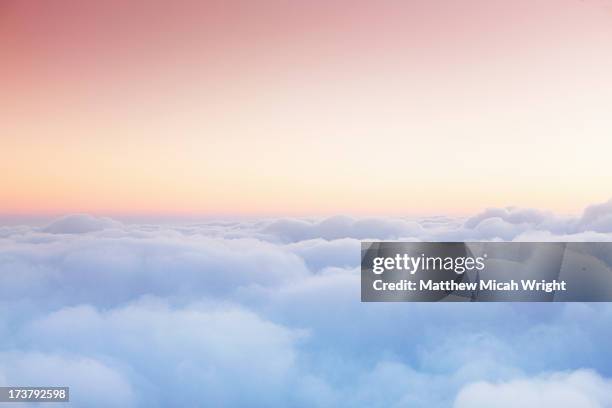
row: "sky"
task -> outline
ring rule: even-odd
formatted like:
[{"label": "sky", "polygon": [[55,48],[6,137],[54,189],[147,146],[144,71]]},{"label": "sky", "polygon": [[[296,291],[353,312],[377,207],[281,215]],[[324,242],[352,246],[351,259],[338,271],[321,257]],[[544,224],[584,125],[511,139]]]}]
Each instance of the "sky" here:
[{"label": "sky", "polygon": [[0,385],[71,386],[69,406],[120,407],[215,406],[229,407],[453,407],[612,407],[612,307],[605,303],[482,304],[360,303],[360,240],[485,241],[612,241],[612,137],[612,0],[323,1],[69,0],[1,0],[0,11]]},{"label": "sky", "polygon": [[0,85],[4,96],[0,101],[0,213],[4,215],[49,215],[79,212],[102,215],[255,215],[469,215],[488,207],[521,206],[547,209],[563,214],[579,214],[589,204],[610,199],[612,108],[612,3],[604,0],[484,1],[262,1],[58,1],[5,1],[0,5]]}]

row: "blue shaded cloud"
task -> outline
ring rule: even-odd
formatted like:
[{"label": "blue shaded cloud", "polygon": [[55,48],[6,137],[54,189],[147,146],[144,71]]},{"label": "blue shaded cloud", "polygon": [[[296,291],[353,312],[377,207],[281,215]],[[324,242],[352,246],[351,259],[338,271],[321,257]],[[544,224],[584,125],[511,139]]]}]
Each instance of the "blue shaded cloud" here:
[{"label": "blue shaded cloud", "polygon": [[601,390],[610,383],[612,354],[607,341],[612,335],[612,307],[606,304],[367,304],[359,302],[359,239],[456,240],[520,240],[538,237],[543,240],[612,239],[612,229],[607,225],[612,208],[608,203],[588,208],[581,217],[564,217],[529,209],[491,209],[467,219],[443,217],[412,219],[336,217],[318,220],[265,220],[238,222],[213,222],[184,225],[128,224],[87,216],[66,217],[45,227],[7,226],[0,228],[0,385],[71,385],[74,406],[136,407],[213,405],[231,407],[254,406],[337,407],[490,406],[494,395],[524,394],[524,406],[556,402],[546,390],[560,387],[571,391],[566,400],[601,408],[610,404],[604,391],[587,400],[586,390]]},{"label": "blue shaded cloud", "polygon": [[122,225],[118,222],[108,218],[96,217],[86,214],[71,214],[55,220],[42,229],[43,232],[54,234],[79,234],[97,231],[99,231],[110,228],[116,228]]}]

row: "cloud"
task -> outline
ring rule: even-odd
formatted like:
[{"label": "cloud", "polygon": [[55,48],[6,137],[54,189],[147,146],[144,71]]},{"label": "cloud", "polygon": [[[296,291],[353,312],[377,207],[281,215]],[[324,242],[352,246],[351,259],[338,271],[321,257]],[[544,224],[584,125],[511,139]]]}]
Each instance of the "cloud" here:
[{"label": "cloud", "polygon": [[[374,407],[445,406],[485,402],[491,395],[520,392],[548,403],[550,396],[534,394],[536,385],[551,384],[573,392],[566,401],[580,402],[588,384],[610,384],[612,354],[608,342],[611,332],[612,307],[606,304],[478,304],[360,303],[360,239],[447,240],[612,240],[612,232],[606,221],[612,210],[608,203],[588,208],[580,217],[560,217],[545,211],[513,208],[491,209],[467,219],[437,216],[418,219],[333,217],[325,219],[276,219],[188,224],[131,224],[81,215],[65,217],[42,228],[23,226],[0,227],[0,380],[7,384],[71,384],[75,403],[87,407],[86,395],[94,395],[101,406],[149,407],[194,405],[205,394],[209,403],[216,406]],[[118,389],[115,395],[101,395],[104,384]],[[592,406],[606,406],[598,396]]]},{"label": "cloud", "polygon": [[533,209],[527,209],[511,207],[505,208],[490,208],[476,215],[469,218],[465,221],[465,228],[475,228],[484,221],[488,219],[499,219],[515,225],[520,224],[527,224],[538,225],[546,220],[551,218],[553,214]]},{"label": "cloud", "polygon": [[595,372],[587,370],[578,370],[573,372],[563,372],[537,376],[532,378],[520,379],[500,383],[482,382],[467,385],[459,393],[454,404],[454,408],[488,408],[493,406],[501,408],[510,407],[540,408],[546,406],[561,408],[572,408],[576,407],[587,408],[604,408],[612,406],[612,380],[603,378]]},{"label": "cloud", "polygon": [[[41,348],[56,355],[94,356],[103,361],[114,362],[126,384],[124,388],[138,387],[149,390],[149,394],[142,396],[147,406],[189,406],[194,395],[205,395],[208,405],[250,406],[249,401],[261,403],[277,403],[276,391],[290,388],[286,383],[290,379],[296,356],[294,344],[308,333],[297,329],[289,329],[270,322],[241,307],[215,304],[191,304],[180,307],[171,307],[161,299],[143,299],[127,305],[103,311],[87,305],[64,308],[31,322],[23,327],[19,339],[22,347]],[[84,371],[80,376],[94,382],[96,377]],[[6,364],[7,370],[12,370],[12,364]],[[71,384],[69,377],[64,384]],[[236,392],[236,386],[240,386],[240,392]]]},{"label": "cloud", "polygon": [[605,203],[593,205],[587,207],[578,222],[578,231],[584,231],[607,232],[612,232],[612,199]]},{"label": "cloud", "polygon": [[351,238],[347,238],[332,240],[326,240],[320,239],[312,239],[289,244],[284,248],[302,258],[307,266],[314,271],[320,270],[327,267],[343,267],[348,268],[360,266],[360,255],[361,241]]},{"label": "cloud", "polygon": [[125,376],[115,368],[93,358],[51,353],[11,351],[0,352],[0,385],[5,386],[70,386],[70,404],[59,404],[67,406],[112,407],[121,407],[136,406],[139,397],[137,392],[129,383]]},{"label": "cloud", "polygon": [[120,223],[109,218],[95,217],[85,214],[73,214],[57,219],[42,229],[43,232],[54,234],[79,234],[103,230],[109,228],[115,228],[120,227]]},{"label": "cloud", "polygon": [[534,209],[510,207],[504,208],[490,208],[472,217],[468,218],[460,229],[441,231],[440,237],[448,236],[464,239],[479,239],[486,240],[490,239],[513,240],[550,240],[581,241],[593,239],[608,241],[612,235],[612,199],[608,202],[587,207],[580,217],[559,216],[549,212]]},{"label": "cloud", "polygon": [[[108,237],[103,232],[79,236],[59,235],[47,240],[40,240],[39,234],[6,242],[0,249],[0,294],[3,300],[31,299],[37,301],[48,301],[57,306],[66,304],[91,303],[98,305],[111,305],[128,301],[136,297],[149,294],[163,296],[195,297],[203,295],[220,296],[246,285],[274,286],[307,275],[309,271],[302,258],[291,251],[269,243],[251,239],[214,239],[199,235],[187,236],[170,231],[134,234],[130,229]],[[315,249],[311,249],[309,253],[313,260],[317,257]]]},{"label": "cloud", "polygon": [[558,237],[562,237],[566,240],[577,241],[588,239],[592,236],[606,240],[612,238],[612,199],[606,203],[587,207],[580,217],[560,216],[547,211],[528,208],[507,207],[503,208],[490,208],[464,220],[446,217],[432,217],[410,220],[398,218],[371,218],[356,219],[344,216],[338,216],[320,220],[286,219],[273,220],[251,231],[252,236],[257,233],[258,238],[278,242],[293,243],[316,239],[330,240],[351,239],[444,241],[467,240],[483,241],[492,240],[523,240],[527,237],[549,237],[551,241]]},{"label": "cloud", "polygon": [[401,219],[383,218],[372,218],[356,219],[346,216],[335,216],[319,221],[313,221],[290,219],[282,219],[274,221],[265,227],[262,232],[273,235],[286,242],[294,242],[318,238],[329,240],[345,238],[364,239],[376,238],[383,239],[396,239],[423,234],[423,229],[418,223],[406,221]]}]

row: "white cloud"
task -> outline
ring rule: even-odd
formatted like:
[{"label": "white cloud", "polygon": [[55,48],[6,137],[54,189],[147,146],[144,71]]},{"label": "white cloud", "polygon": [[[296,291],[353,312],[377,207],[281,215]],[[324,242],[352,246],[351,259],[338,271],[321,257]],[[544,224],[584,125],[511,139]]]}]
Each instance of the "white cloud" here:
[{"label": "white cloud", "polygon": [[417,223],[400,219],[386,218],[373,218],[355,219],[345,216],[335,216],[316,222],[304,220],[290,219],[282,219],[274,221],[265,227],[262,232],[273,235],[286,242],[293,242],[319,238],[329,240],[345,238],[366,239],[396,239],[413,236],[419,236],[423,234],[423,228]]},{"label": "white cloud", "polygon": [[[286,382],[290,379],[296,358],[294,344],[308,333],[295,329],[289,329],[270,322],[243,308],[216,304],[192,304],[175,308],[158,299],[144,299],[125,306],[102,311],[87,305],[65,308],[33,321],[25,326],[18,336],[22,347],[41,348],[59,355],[68,354],[93,356],[104,361],[117,362],[122,375],[133,385],[143,380],[151,393],[145,397],[163,406],[183,406],[191,404],[175,390],[182,389],[191,398],[198,393],[205,395],[207,403],[216,406],[224,405],[243,406],[252,400],[275,402],[275,391],[288,388]],[[96,382],[96,373],[82,372],[80,381]],[[25,364],[21,359],[5,366],[10,372],[15,364]],[[65,378],[64,384],[73,384],[70,378]],[[241,391],[235,391],[238,383]],[[46,383],[39,379],[36,383]],[[111,394],[112,387],[107,390]]]},{"label": "white cloud", "polygon": [[578,227],[580,231],[610,232],[612,232],[612,198],[608,201],[601,204],[592,205],[586,208],[582,216],[578,222]]},{"label": "white cloud", "polygon": [[360,263],[360,252],[361,244],[359,240],[351,238],[338,239],[334,240],[325,240],[319,238],[292,243],[285,246],[286,249],[302,258],[308,267],[313,271],[317,271],[327,267],[357,267]]},{"label": "white cloud", "polygon": [[527,209],[511,207],[506,208],[490,208],[474,216],[467,219],[465,223],[465,228],[476,228],[482,221],[493,218],[497,218],[505,221],[511,224],[528,224],[537,225],[554,216],[550,213],[532,209]]},{"label": "white cloud", "polygon": [[116,228],[122,225],[118,222],[109,218],[95,217],[85,214],[73,214],[57,219],[42,229],[43,232],[54,234],[78,234],[104,230],[110,228]]},{"label": "white cloud", "polygon": [[[43,228],[22,226],[0,227],[0,380],[9,383],[28,381],[42,385],[53,379],[72,384],[79,404],[82,393],[100,393],[93,381],[111,384],[121,390],[115,397],[98,398],[103,406],[190,406],[204,392],[212,406],[357,406],[450,406],[460,389],[460,398],[486,398],[491,387],[521,386],[529,396],[532,381],[567,385],[579,399],[582,391],[573,373],[543,376],[537,373],[589,367],[600,373],[587,372],[594,378],[612,375],[610,345],[612,308],[604,304],[367,304],[359,302],[359,259],[361,239],[444,240],[612,240],[612,230],[606,222],[612,211],[608,203],[588,208],[581,217],[560,217],[547,212],[516,208],[490,209],[469,219],[432,217],[409,221],[405,219],[336,217],[320,220],[281,219],[234,222],[209,222],[185,225],[127,224],[86,216],[66,217]],[[38,360],[39,372],[26,367]],[[53,377],[65,365],[65,377]]]},{"label": "white cloud", "polygon": [[2,386],[70,386],[70,404],[60,404],[68,406],[111,407],[124,407],[135,406],[138,401],[138,395],[125,376],[115,368],[94,358],[52,353],[11,351],[0,352],[0,382]]},{"label": "white cloud", "polygon": [[495,383],[487,382],[479,382],[467,385],[459,393],[454,404],[454,408],[485,408],[496,407],[501,408],[512,407],[537,408],[544,407],[567,408],[606,408],[612,406],[612,380],[603,378],[595,372],[587,370],[578,370],[570,373],[561,372],[529,378],[517,379],[506,382]]},{"label": "white cloud", "polygon": [[[196,297],[204,294],[213,295],[226,294],[242,286],[254,285],[275,286],[307,275],[309,271],[302,258],[283,247],[252,239],[214,239],[198,235],[190,236],[164,231],[157,233],[135,234],[131,231],[117,231],[114,236],[93,233],[82,236],[64,235],[52,236],[52,240],[41,240],[38,235],[25,239],[9,240],[0,246],[0,294],[3,299],[33,299],[39,301],[49,300],[55,306],[87,302],[110,305],[131,300],[142,295]],[[311,256],[316,258],[316,251],[311,250]]]}]

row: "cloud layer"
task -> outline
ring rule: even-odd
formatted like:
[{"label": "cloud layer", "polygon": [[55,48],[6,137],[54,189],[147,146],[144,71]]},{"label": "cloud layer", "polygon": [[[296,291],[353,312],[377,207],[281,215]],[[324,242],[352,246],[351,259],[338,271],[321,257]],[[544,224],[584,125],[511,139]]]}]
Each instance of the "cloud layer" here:
[{"label": "cloud layer", "polygon": [[359,250],[361,239],[447,240],[612,240],[612,201],[587,208],[580,217],[562,217],[544,211],[514,208],[489,209],[465,220],[440,216],[417,219],[332,217],[325,219],[283,219],[179,225],[129,224],[83,215],[66,216],[44,227],[0,226],[0,385],[70,385],[73,406],[135,407],[192,406],[401,407],[459,407],[500,406],[500,398],[521,395],[521,406],[609,406],[612,351],[607,343],[612,334],[612,307],[604,304],[363,304],[359,300]]}]

